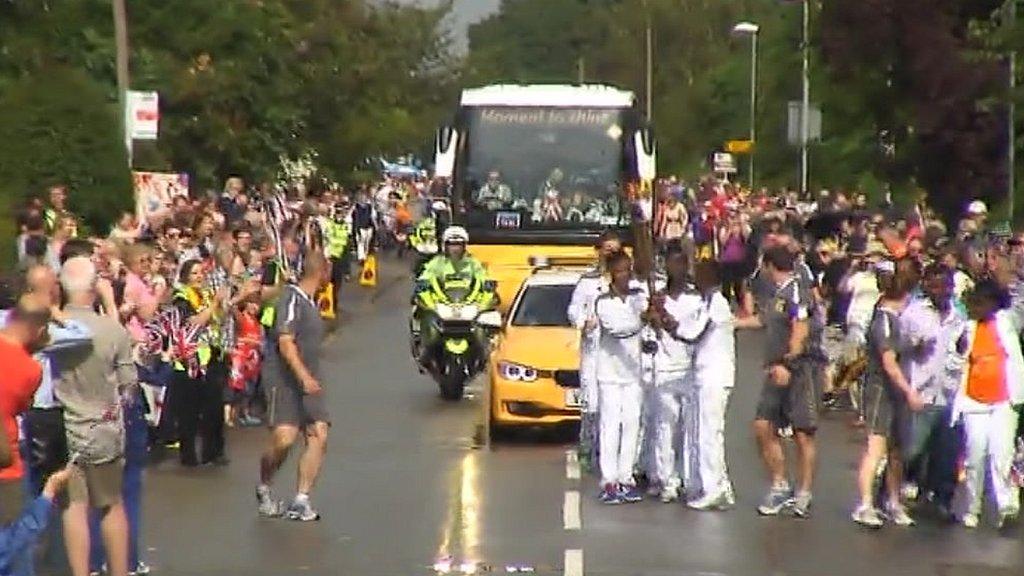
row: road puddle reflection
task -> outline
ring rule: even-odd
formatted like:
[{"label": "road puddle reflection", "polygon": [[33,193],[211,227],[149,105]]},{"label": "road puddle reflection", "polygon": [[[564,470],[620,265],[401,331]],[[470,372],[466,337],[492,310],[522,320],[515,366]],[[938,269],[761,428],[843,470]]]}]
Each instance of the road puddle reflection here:
[{"label": "road puddle reflection", "polygon": [[450,483],[450,495],[434,566],[435,572],[443,574],[451,573],[474,574],[480,558],[480,524],[481,506],[479,475],[479,453],[469,452],[464,455],[459,464],[452,472]]}]

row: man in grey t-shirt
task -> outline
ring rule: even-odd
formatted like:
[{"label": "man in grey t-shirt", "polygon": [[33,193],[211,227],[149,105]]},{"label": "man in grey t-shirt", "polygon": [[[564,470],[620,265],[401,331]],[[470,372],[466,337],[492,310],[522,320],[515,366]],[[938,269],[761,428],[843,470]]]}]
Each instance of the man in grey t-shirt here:
[{"label": "man in grey t-shirt", "polygon": [[93,334],[91,346],[62,351],[58,357],[62,375],[56,386],[56,396],[63,405],[69,450],[76,464],[68,484],[67,495],[63,500],[63,517],[69,564],[75,576],[89,574],[89,541],[88,516],[90,508],[99,511],[111,576],[125,576],[128,570],[128,526],[122,499],[122,479],[124,432],[119,400],[127,389],[137,384],[137,371],[132,356],[130,335],[115,317],[97,314],[93,308],[99,291],[104,291],[108,302],[113,295],[109,282],[98,280],[94,264],[86,256],[68,259],[61,269],[60,279],[67,301],[64,310],[68,317],[86,326]]},{"label": "man in grey t-shirt", "polygon": [[[260,514],[266,516],[285,516],[289,519],[301,521],[319,520],[319,514],[311,506],[309,496],[322,464],[330,420],[320,382],[320,347],[326,332],[314,297],[330,279],[330,265],[321,253],[310,252],[305,256],[302,276],[297,284],[286,286],[275,305],[274,325],[268,336],[266,356],[261,373],[268,403],[271,432],[270,443],[261,458],[260,481],[256,491]],[[274,476],[287,457],[300,432],[305,434],[305,446],[299,465],[297,494],[287,510],[272,498],[270,484]]]}]

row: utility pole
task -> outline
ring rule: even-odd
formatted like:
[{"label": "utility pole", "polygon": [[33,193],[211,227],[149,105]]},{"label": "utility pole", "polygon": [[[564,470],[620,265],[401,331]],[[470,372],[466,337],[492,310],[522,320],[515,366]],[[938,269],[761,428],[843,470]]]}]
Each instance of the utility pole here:
[{"label": "utility pole", "polygon": [[755,167],[756,127],[757,98],[758,44],[758,32],[754,32],[751,37],[751,68],[750,91],[750,116],[749,139],[752,147],[749,153],[749,182],[750,192],[753,193],[755,184]]},{"label": "utility pole", "polygon": [[126,109],[127,103],[127,92],[130,84],[129,71],[129,55],[126,8],[126,0],[112,0],[116,48],[116,72],[122,131],[128,151],[128,157],[129,169],[132,165],[132,144],[128,130]]},{"label": "utility pole", "polygon": [[[1007,121],[1008,135],[1007,179],[1008,183],[1007,198],[1007,204],[1008,220],[1012,226],[1015,211],[1016,129],[1015,123],[1016,109],[1015,103],[1016,75],[1016,51],[1011,51],[1009,55],[1009,86],[1008,117]],[[1013,27],[1016,23],[1017,11],[1017,0],[1009,0],[1009,11],[1008,24]]]},{"label": "utility pole", "polygon": [[646,120],[650,123],[653,116],[653,54],[653,35],[652,26],[649,8],[647,0],[643,0],[643,8],[645,20],[645,62],[646,68],[645,72],[646,84],[645,106]]},{"label": "utility pole", "polygon": [[809,40],[810,0],[803,0],[802,49],[802,94],[801,117],[801,154],[800,189],[801,197],[807,198],[808,192],[808,177],[809,173],[808,158],[808,153],[810,102],[810,61]]}]

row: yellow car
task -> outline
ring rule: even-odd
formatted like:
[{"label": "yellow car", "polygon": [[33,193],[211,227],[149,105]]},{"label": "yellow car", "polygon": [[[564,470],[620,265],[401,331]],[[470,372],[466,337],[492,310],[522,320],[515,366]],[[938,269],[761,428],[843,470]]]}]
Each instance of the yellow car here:
[{"label": "yellow car", "polygon": [[579,375],[579,331],[570,324],[566,314],[572,293],[582,273],[578,270],[540,269],[525,279],[510,306],[501,335],[492,352],[488,368],[491,390],[490,416],[492,425],[498,427],[552,425],[578,421],[581,402]]}]

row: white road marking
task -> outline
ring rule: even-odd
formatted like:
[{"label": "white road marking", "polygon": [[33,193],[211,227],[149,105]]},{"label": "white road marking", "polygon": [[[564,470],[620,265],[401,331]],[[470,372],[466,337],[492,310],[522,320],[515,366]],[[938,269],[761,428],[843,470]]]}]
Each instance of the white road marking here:
[{"label": "white road marking", "polygon": [[584,572],[583,563],[583,551],[580,549],[566,549],[564,556],[564,576],[583,576]]},{"label": "white road marking", "polygon": [[570,480],[579,480],[581,477],[578,455],[577,450],[566,450],[566,477]]},{"label": "white road marking", "polygon": [[581,506],[580,493],[577,491],[566,491],[564,496],[563,513],[563,522],[565,530],[580,530],[582,526],[581,517]]}]

